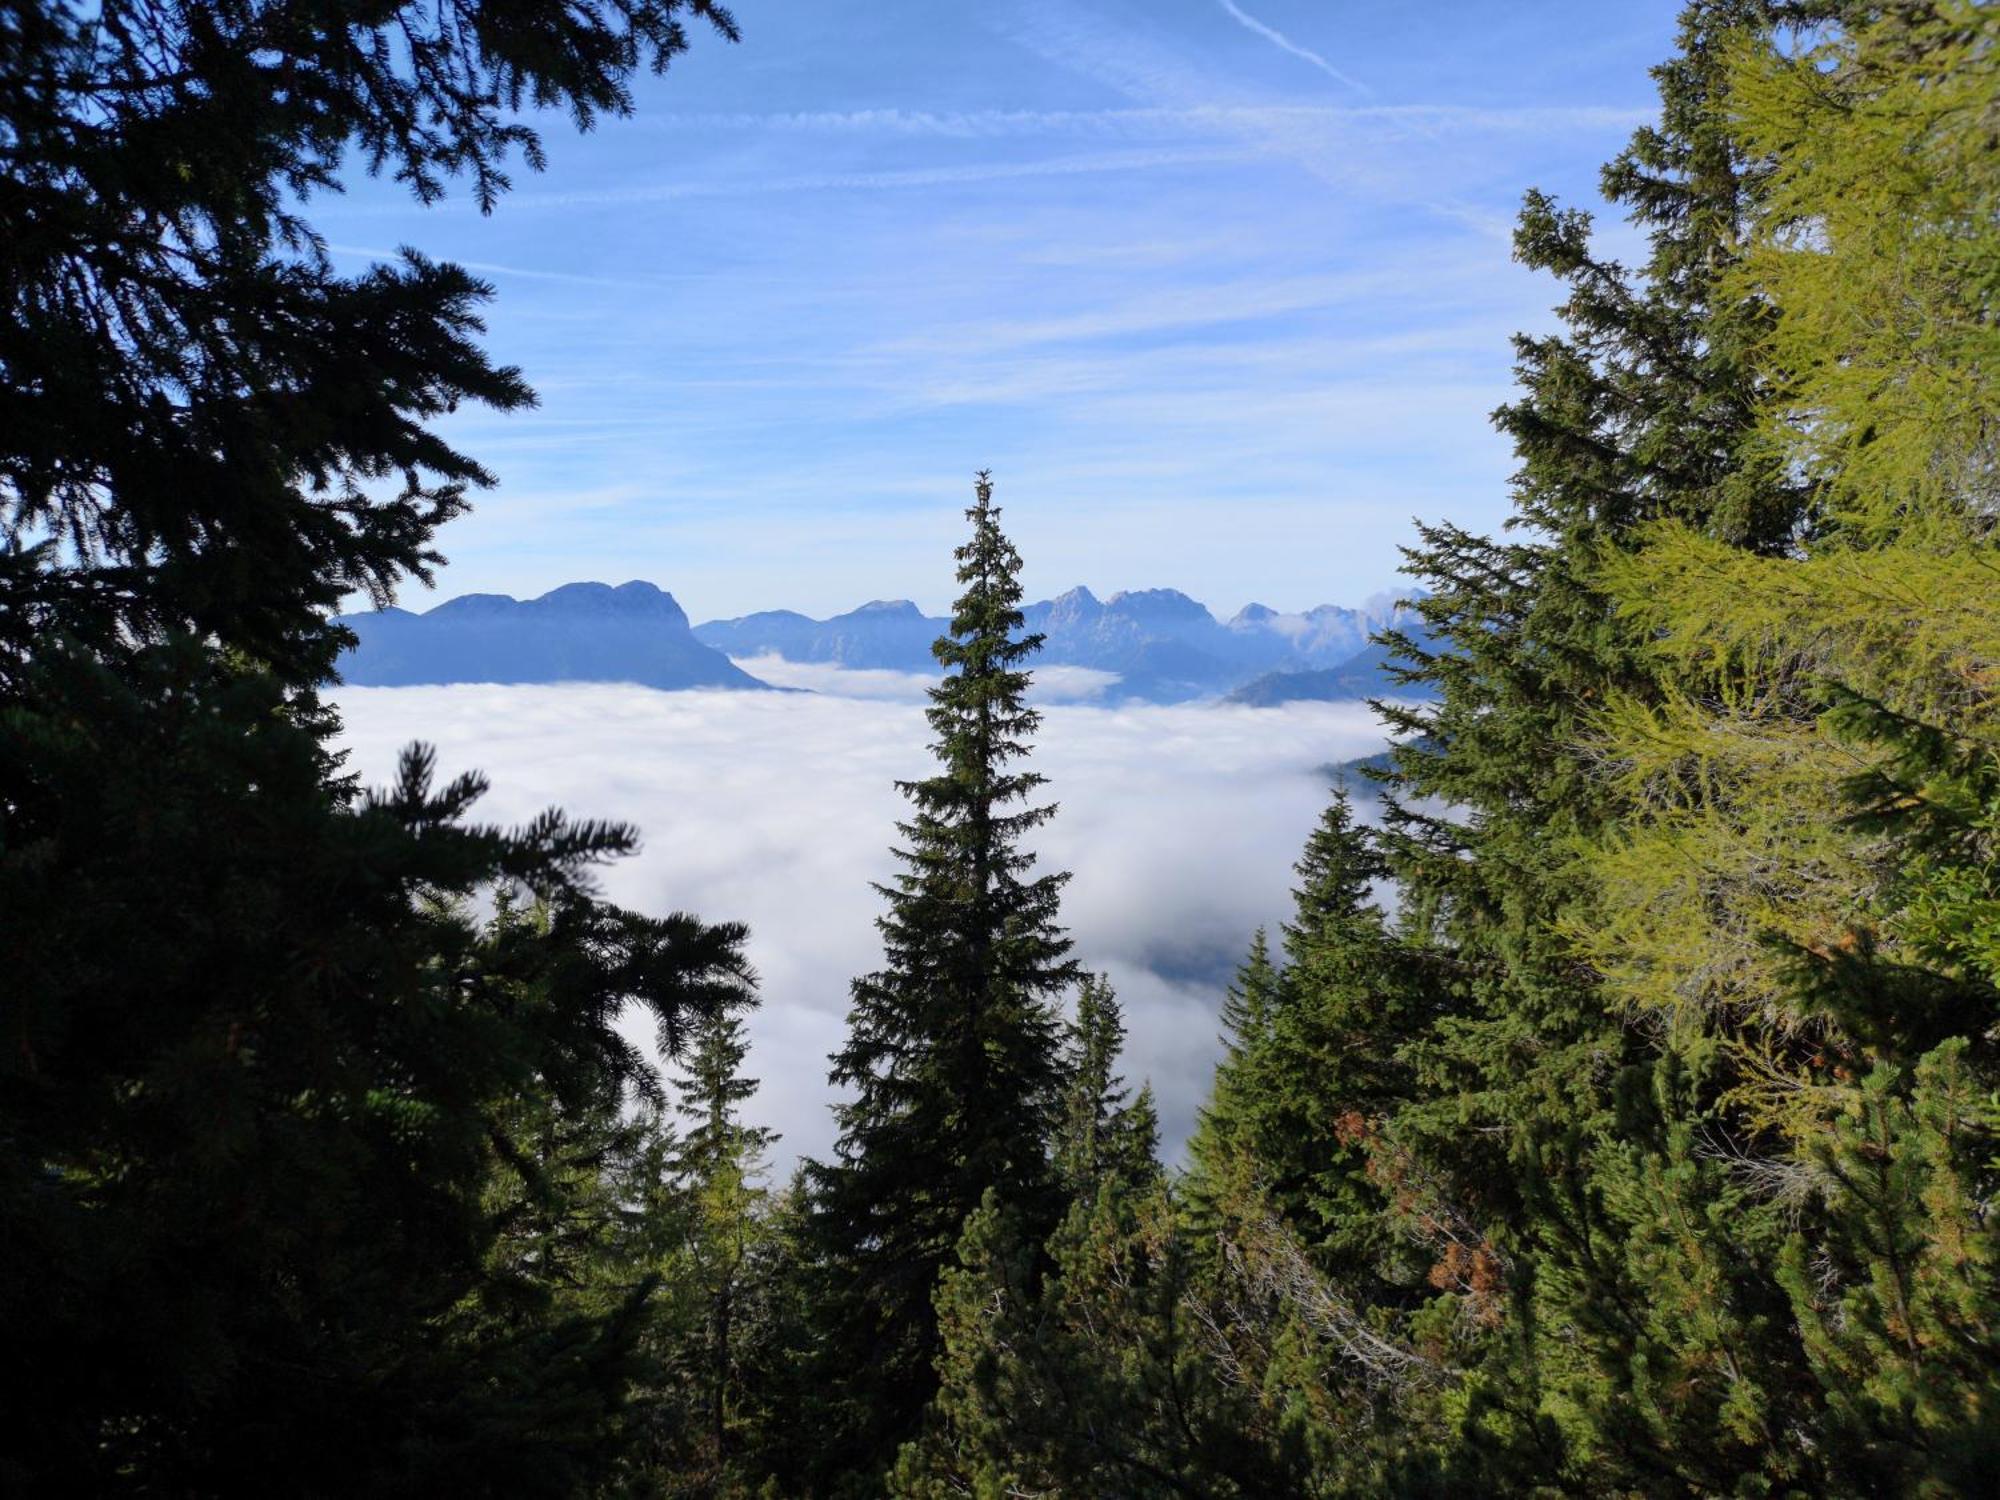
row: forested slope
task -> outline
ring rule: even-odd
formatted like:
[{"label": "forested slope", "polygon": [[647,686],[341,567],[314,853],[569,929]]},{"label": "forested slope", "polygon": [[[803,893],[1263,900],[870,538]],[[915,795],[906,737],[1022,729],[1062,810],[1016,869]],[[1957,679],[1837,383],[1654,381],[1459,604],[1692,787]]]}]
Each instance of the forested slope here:
[{"label": "forested slope", "polygon": [[[390,788],[362,793],[333,749],[337,601],[429,573],[436,531],[488,476],[431,429],[453,404],[521,407],[528,389],[479,348],[479,283],[420,256],[340,278],[299,216],[351,146],[428,197],[460,178],[497,203],[521,99],[615,112],[635,66],[665,66],[713,6],[630,0],[565,9],[271,4],[20,12],[5,53],[0,606],[0,1315],[21,1368],[0,1474],[19,1493],[1120,1496],[1979,1494],[2000,1457],[2000,1040],[1999,549],[2000,11],[1964,0],[1876,8],[1792,0],[1694,0],[1659,79],[1661,111],[1603,176],[1649,248],[1634,267],[1600,259],[1587,217],[1531,192],[1515,251],[1561,290],[1559,331],[1516,340],[1514,525],[1496,538],[1432,520],[1407,555],[1416,619],[1388,636],[1396,745],[1362,799],[1343,778],[1299,859],[1290,920],[1251,943],[1222,1017],[1224,1052],[1184,1169],[1161,1163],[1151,1095],[1120,1077],[1125,1018],[1107,982],[1080,971],[1036,834],[1059,810],[1033,765],[1032,627],[990,479],[979,476],[929,712],[934,767],[906,785],[876,969],[853,980],[834,1151],[774,1188],[750,1100],[740,928],[610,906],[588,876],[635,835],[552,813],[516,831],[472,823],[477,776],[439,786],[420,746]],[[678,1074],[671,1098],[614,1021],[646,1006]]]}]

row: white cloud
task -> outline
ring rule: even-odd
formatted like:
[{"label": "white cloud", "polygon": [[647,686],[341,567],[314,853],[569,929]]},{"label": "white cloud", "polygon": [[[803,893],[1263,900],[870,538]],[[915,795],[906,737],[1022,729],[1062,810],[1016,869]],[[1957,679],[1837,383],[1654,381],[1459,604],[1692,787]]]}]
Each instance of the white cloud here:
[{"label": "white cloud", "polygon": [[[1104,173],[1141,172],[1164,168],[1241,165],[1252,157],[1241,148],[1221,146],[1194,146],[1073,155],[1032,160],[975,163],[913,168],[809,173],[758,178],[666,181],[592,191],[515,193],[506,200],[511,212],[614,207],[705,198],[731,198],[769,194],[916,189]],[[342,205],[339,218],[400,217],[408,212],[400,203]],[[431,211],[472,213],[477,204],[448,198]]]},{"label": "white cloud", "polygon": [[[883,696],[896,674],[865,674],[860,694],[661,693],[621,686],[347,688],[338,695],[353,766],[371,783],[386,779],[402,746],[416,738],[436,744],[443,773],[482,769],[494,784],[478,815],[511,823],[549,806],[636,823],[646,838],[642,853],[605,871],[606,893],[634,908],[748,921],[764,1002],[751,1023],[758,1115],[786,1135],[778,1156],[826,1152],[832,1140],[825,1058],[843,1036],[848,980],[880,963],[875,882],[893,875],[893,823],[907,811],[892,782],[929,773],[928,732],[917,703]],[[1083,964],[1110,973],[1128,1010],[1128,1077],[1154,1081],[1171,1150],[1179,1148],[1207,1086],[1223,982],[1255,927],[1286,915],[1294,861],[1327,796],[1316,766],[1373,751],[1381,736],[1363,705],[1296,705],[1272,711],[1199,706],[1102,708],[1049,704],[1034,760],[1060,810],[1037,842],[1047,867],[1073,871],[1063,910]],[[842,683],[822,670],[822,688]]]},{"label": "white cloud", "polygon": [[[849,698],[924,705],[930,689],[937,680],[935,674],[881,669],[850,669],[831,663],[791,661],[775,654],[732,659],[739,667],[772,686],[797,689]],[[1073,665],[1046,665],[1035,668],[1029,698],[1039,704],[1073,704],[1098,702],[1121,677],[1117,673]]]},{"label": "white cloud", "polygon": [[1457,134],[1553,134],[1580,129],[1630,128],[1652,117],[1649,111],[1627,107],[1579,105],[1489,107],[1422,102],[1381,105],[1330,105],[1284,102],[1191,105],[1178,108],[1141,106],[1080,110],[1001,109],[938,111],[891,108],[771,113],[661,113],[642,116],[623,127],[673,133],[765,131],[817,135],[844,135],[955,140],[1000,140],[1045,136],[1123,139],[1191,135],[1208,138],[1253,129],[1306,126],[1350,130],[1389,140]]},{"label": "white cloud", "polygon": [[846,669],[832,663],[794,662],[776,654],[731,658],[738,666],[769,685],[855,699],[908,704],[922,704],[934,679],[927,674],[886,669]]}]

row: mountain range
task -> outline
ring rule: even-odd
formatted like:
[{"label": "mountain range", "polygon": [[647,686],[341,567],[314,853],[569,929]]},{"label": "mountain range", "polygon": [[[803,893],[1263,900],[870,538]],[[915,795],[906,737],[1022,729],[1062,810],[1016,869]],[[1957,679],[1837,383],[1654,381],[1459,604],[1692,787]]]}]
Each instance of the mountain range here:
[{"label": "mountain range", "polygon": [[[781,609],[693,625],[672,596],[649,583],[572,583],[528,601],[501,595],[462,595],[421,614],[396,608],[340,617],[359,643],[341,657],[340,672],[353,685],[485,682],[621,681],[659,688],[767,686],[738,664],[767,656],[853,668],[931,672],[931,644],[949,628],[948,617],[926,615],[909,600],[875,601],[824,620]],[[1101,600],[1085,587],[1024,607],[1025,627],[1046,637],[1034,664],[1085,667],[1117,675],[1108,697],[1177,702],[1227,695],[1256,707],[1300,699],[1351,699],[1380,693],[1388,687],[1371,633],[1408,616],[1393,604],[1351,608],[1329,605],[1290,615],[1253,603],[1224,621],[1188,595],[1168,588],[1120,592]]]}]

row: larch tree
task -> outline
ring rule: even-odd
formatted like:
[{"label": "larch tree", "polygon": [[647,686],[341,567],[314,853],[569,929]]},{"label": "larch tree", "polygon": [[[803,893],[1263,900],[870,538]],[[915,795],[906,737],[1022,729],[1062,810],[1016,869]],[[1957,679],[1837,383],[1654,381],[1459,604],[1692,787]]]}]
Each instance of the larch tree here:
[{"label": "larch tree", "polygon": [[[2000,237],[2000,180],[1990,126],[2000,99],[2000,21],[1989,6],[1954,1],[1858,13],[1799,51],[1750,35],[1730,51],[1736,125],[1745,149],[1770,163],[1770,184],[1727,284],[1740,299],[1776,309],[1758,352],[1769,372],[1758,437],[1811,486],[1819,525],[1784,555],[1738,554],[1686,524],[1664,521],[1602,572],[1671,692],[1652,702],[1615,698],[1597,719],[1595,751],[1638,810],[1585,861],[1606,892],[1608,920],[1570,935],[1629,1015],[1703,1043],[1732,1087],[1701,1123],[1707,1150],[1727,1167],[1742,1205],[1730,1231],[1757,1252],[1731,1269],[1778,1290],[1799,1342],[1800,1447],[1822,1456],[1824,1489],[1847,1493],[1976,1493],[1995,1462],[2000,1246],[1993,1221],[2000,1072],[1991,1021],[2000,1002],[1995,820],[2000,801],[2000,608],[1995,607],[1994,430],[2000,347],[1991,293]],[[1669,1290],[1699,1284],[1664,1233],[1651,1250]]]},{"label": "larch tree", "polygon": [[[1597,920],[1601,891],[1576,854],[1630,810],[1590,740],[1594,711],[1615,695],[1659,692],[1642,630],[1623,618],[1599,570],[1604,558],[1641,546],[1647,525],[1671,516],[1736,554],[1778,555],[1814,523],[1810,496],[1759,437],[1760,343],[1772,315],[1768,303],[1740,298],[1725,280],[1769,183],[1769,158],[1745,149],[1730,127],[1731,49],[1738,37],[1832,16],[1834,5],[1698,0],[1683,9],[1677,54],[1655,70],[1662,111],[1604,171],[1604,191],[1648,238],[1645,260],[1628,270],[1594,248],[1589,217],[1531,193],[1516,233],[1516,258],[1565,282],[1559,332],[1515,340],[1522,394],[1495,417],[1518,454],[1512,537],[1487,539],[1446,524],[1423,527],[1409,561],[1428,644],[1405,632],[1396,642],[1410,680],[1437,695],[1430,706],[1385,705],[1401,742],[1387,794],[1385,857],[1407,911],[1420,914],[1426,1031],[1402,1047],[1414,1091],[1379,1136],[1380,1171],[1418,1211],[1403,1220],[1431,1260],[1432,1304],[1409,1318],[1451,1351],[1457,1394],[1436,1406],[1437,1442],[1461,1485],[1506,1488],[1541,1481],[1604,1491],[1663,1484],[1725,1489],[1747,1471],[1801,1483],[1824,1456],[1774,1437],[1804,1418],[1813,1394],[1797,1379],[1797,1341],[1775,1287],[1750,1268],[1772,1246],[1770,1215],[1750,1220],[1730,1173],[1701,1149],[1700,1121],[1731,1082],[1702,1047],[1631,1026],[1568,936]],[[1667,1272],[1646,1224],[1682,1225],[1677,1264],[1691,1279],[1681,1300],[1653,1300]]]}]

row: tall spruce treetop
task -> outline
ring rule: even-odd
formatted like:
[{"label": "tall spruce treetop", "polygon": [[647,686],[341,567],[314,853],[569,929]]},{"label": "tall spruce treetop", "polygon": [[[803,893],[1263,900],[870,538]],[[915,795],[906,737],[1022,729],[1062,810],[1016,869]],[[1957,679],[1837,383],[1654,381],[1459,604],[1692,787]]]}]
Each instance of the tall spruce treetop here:
[{"label": "tall spruce treetop", "polygon": [[900,827],[902,874],[885,887],[884,968],[854,981],[848,1042],[833,1058],[832,1081],[852,1093],[835,1111],[841,1130],[835,1161],[812,1168],[815,1219],[830,1274],[830,1347],[841,1394],[825,1460],[850,1474],[877,1472],[891,1459],[934,1389],[938,1342],[932,1294],[966,1221],[989,1188],[1041,1238],[1059,1211],[1047,1147],[1061,1079],[1055,996],[1079,976],[1057,918],[1064,873],[1035,875],[1022,837],[1054,815],[1053,805],[1028,805],[1045,778],[1019,767],[1040,716],[1023,702],[1030,677],[1021,664],[1040,646],[1040,636],[1022,636],[1020,555],[1001,531],[988,474],[977,479],[971,538],[955,552],[963,592],[933,653],[945,670],[927,712],[940,769],[930,778],[899,784],[915,811]]},{"label": "tall spruce treetop", "polygon": [[691,1022],[677,1113],[687,1124],[675,1162],[677,1174],[688,1184],[711,1181],[719,1173],[731,1169],[753,1177],[761,1168],[761,1159],[778,1137],[776,1131],[744,1123],[740,1109],[757,1091],[759,1081],[742,1074],[749,1048],[741,1005],[730,1005],[697,1017]]},{"label": "tall spruce treetop", "polygon": [[1355,823],[1351,799],[1344,787],[1336,788],[1294,868],[1302,883],[1294,891],[1295,919],[1282,928],[1288,963],[1295,966],[1309,961],[1313,948],[1331,931],[1362,916],[1379,917],[1368,905],[1371,886],[1387,873],[1383,863]]}]

